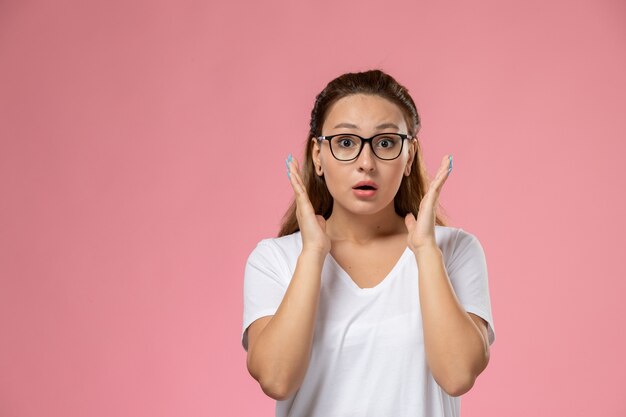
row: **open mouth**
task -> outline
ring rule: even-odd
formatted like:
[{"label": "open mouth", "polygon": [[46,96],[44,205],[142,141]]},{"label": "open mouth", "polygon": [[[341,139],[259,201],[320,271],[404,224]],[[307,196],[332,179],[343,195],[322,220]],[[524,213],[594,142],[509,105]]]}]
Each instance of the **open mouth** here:
[{"label": "open mouth", "polygon": [[372,186],[357,186],[359,187],[354,187],[354,189],[365,190],[375,190],[377,189]]}]

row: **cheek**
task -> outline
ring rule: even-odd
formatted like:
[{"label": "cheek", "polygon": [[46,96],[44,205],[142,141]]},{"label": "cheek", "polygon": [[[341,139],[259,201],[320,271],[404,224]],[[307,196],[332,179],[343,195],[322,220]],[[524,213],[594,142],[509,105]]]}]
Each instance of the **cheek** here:
[{"label": "cheek", "polygon": [[327,188],[329,192],[334,199],[345,199],[351,191],[351,175],[349,167],[344,167],[331,161],[326,158],[326,163],[324,166],[324,176]]},{"label": "cheek", "polygon": [[387,189],[385,194],[390,196],[393,198],[396,194],[404,177],[404,172],[405,168],[404,165],[400,165],[395,167],[387,173]]},{"label": "cheek", "polygon": [[343,185],[341,182],[341,177],[336,171],[331,169],[325,168],[324,173],[325,182],[328,189],[332,197],[336,198],[343,187]]}]

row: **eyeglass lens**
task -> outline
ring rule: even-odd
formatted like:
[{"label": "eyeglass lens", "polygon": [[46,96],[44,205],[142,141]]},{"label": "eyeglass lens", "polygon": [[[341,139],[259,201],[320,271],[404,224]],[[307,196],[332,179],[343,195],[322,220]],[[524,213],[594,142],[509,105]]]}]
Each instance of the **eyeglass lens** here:
[{"label": "eyeglass lens", "polygon": [[[340,160],[350,160],[355,158],[361,148],[361,139],[354,135],[346,134],[333,137],[330,141],[331,149],[334,156]],[[374,137],[371,143],[374,154],[381,159],[393,159],[398,157],[401,151],[402,137],[396,134],[391,133]]]}]

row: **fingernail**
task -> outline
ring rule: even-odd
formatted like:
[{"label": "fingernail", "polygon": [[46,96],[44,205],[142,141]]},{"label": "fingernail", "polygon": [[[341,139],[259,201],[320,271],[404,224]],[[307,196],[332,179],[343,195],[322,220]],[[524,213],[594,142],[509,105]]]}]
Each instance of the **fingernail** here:
[{"label": "fingernail", "polygon": [[451,171],[452,169],[452,165],[453,159],[451,154],[449,157],[449,167],[448,171]]}]

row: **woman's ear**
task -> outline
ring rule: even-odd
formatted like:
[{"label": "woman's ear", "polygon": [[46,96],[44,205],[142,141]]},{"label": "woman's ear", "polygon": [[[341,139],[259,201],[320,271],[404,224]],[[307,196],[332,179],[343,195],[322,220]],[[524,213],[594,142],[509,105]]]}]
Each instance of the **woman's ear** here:
[{"label": "woman's ear", "polygon": [[318,141],[314,138],[311,139],[312,143],[312,158],[315,168],[316,174],[319,176],[323,176],[323,172],[321,158],[321,149]]},{"label": "woman's ear", "polygon": [[411,169],[413,162],[413,161],[416,156],[417,142],[417,138],[413,138],[410,142],[409,149],[408,147],[409,152],[409,156],[407,161],[407,165],[405,167],[405,174],[406,176],[410,175]]}]

